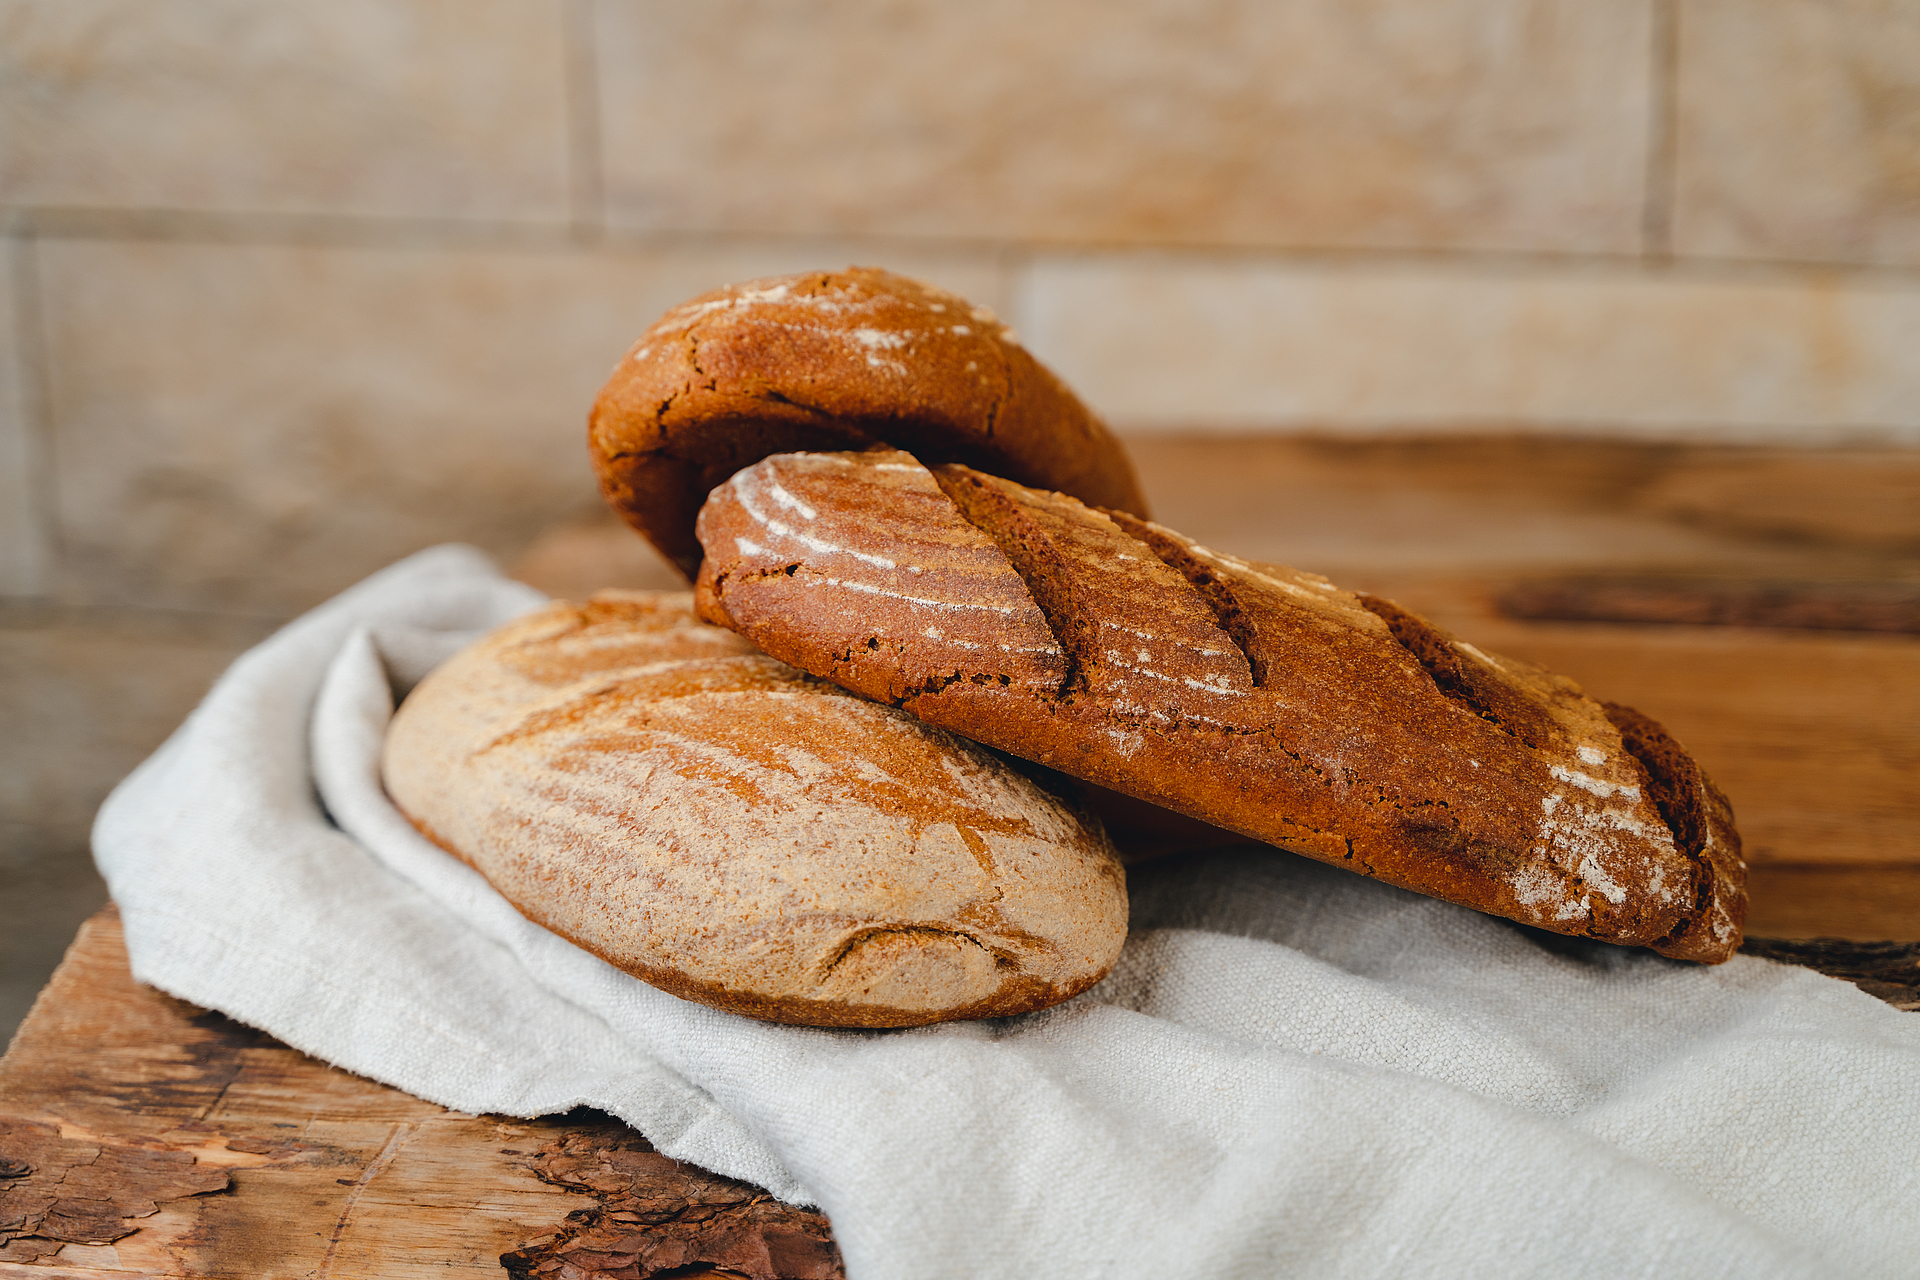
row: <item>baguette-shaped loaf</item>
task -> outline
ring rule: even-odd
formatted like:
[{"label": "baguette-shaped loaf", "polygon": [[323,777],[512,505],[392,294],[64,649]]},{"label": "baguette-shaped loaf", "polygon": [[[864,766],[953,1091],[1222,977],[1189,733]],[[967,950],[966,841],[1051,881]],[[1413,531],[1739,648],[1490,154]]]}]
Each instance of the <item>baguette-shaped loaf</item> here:
[{"label": "baguette-shaped loaf", "polygon": [[799,667],[981,742],[1222,827],[1417,891],[1550,930],[1716,963],[1733,954],[1744,922],[1744,867],[1729,805],[1684,751],[1647,716],[1589,699],[1570,679],[1477,649],[1389,602],[1341,590],[1321,577],[1220,555],[1162,527],[951,464],[930,469],[898,450],[770,457],[715,490],[699,518],[706,558],[696,590],[700,613]]},{"label": "baguette-shaped loaf", "polygon": [[1058,1002],[1097,982],[1118,955],[1127,922],[1123,875],[1098,826],[981,747],[805,675],[692,616],[690,595],[605,592],[584,605],[558,603],[502,627],[437,668],[400,705],[386,741],[382,767],[390,796],[422,832],[481,872],[521,913],[635,976],[683,998],[778,1022],[873,1027],[1016,1014]]},{"label": "baguette-shaped loaf", "polygon": [[1098,418],[1024,348],[990,310],[928,285],[875,268],[854,268],[757,280],[707,293],[671,310],[644,333],[615,368],[590,413],[589,447],[605,497],[623,517],[692,580],[701,558],[693,521],[707,493],[738,469],[774,452],[861,448],[884,441],[932,461],[960,461],[1097,504],[1145,515],[1146,510],[1125,451]]}]

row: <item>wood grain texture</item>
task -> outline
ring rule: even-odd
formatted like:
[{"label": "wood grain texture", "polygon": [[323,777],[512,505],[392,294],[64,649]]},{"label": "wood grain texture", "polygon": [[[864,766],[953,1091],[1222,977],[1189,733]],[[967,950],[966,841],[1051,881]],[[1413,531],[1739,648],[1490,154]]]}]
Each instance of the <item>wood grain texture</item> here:
[{"label": "wood grain texture", "polygon": [[[667,1267],[689,1277],[720,1261],[744,1275],[806,1277],[837,1275],[824,1218],[771,1201],[762,1193],[659,1156],[620,1121],[591,1111],[525,1121],[453,1112],[318,1062],[249,1028],[134,983],[129,973],[117,915],[110,907],[87,923],[0,1064],[0,1173],[26,1168],[0,1180],[0,1277],[352,1277],[501,1276],[503,1255],[514,1255],[539,1276],[618,1275],[642,1280]],[[621,1270],[586,1255],[610,1230],[633,1258]],[[778,1265],[757,1272],[740,1265],[762,1254]],[[638,1200],[672,1211],[633,1218]]]},{"label": "wood grain texture", "polygon": [[1920,582],[1839,582],[1680,578],[1642,575],[1586,575],[1525,581],[1503,588],[1497,599],[1502,612],[1513,618],[1758,627],[1765,628],[1920,633]]}]

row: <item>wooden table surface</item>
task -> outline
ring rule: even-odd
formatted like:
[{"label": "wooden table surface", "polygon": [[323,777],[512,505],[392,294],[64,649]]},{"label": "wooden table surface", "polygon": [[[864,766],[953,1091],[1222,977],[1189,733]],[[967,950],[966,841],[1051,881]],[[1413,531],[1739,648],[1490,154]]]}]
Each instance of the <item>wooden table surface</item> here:
[{"label": "wooden table surface", "polygon": [[615,1119],[589,1111],[528,1121],[456,1113],[319,1062],[237,1023],[136,984],[130,976],[117,912],[111,906],[89,920],[0,1063],[0,1279],[146,1276],[196,1278],[534,1276],[549,1278],[740,1275],[822,1280],[843,1274],[823,1216],[780,1204],[756,1189],[668,1160]]},{"label": "wooden table surface", "polygon": [[[0,1280],[106,1280],[110,1277],[255,1278],[510,1276],[566,1280],[646,1280],[653,1276],[823,1280],[843,1275],[824,1217],[774,1202],[756,1189],[665,1159],[615,1119],[587,1111],[528,1121],[453,1112],[320,1063],[242,1025],[135,984],[128,971],[118,915],[110,906],[87,923],[0,1064]],[[1771,954],[1843,975],[1900,1007],[1920,1010],[1920,944],[1802,949],[1787,944]]]}]

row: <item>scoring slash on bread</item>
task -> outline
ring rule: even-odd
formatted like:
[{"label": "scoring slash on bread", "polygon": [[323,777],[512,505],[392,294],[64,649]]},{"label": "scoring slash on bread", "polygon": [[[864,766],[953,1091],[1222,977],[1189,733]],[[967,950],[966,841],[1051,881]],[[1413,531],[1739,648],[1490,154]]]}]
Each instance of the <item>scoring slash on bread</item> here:
[{"label": "scoring slash on bread", "polygon": [[1588,698],[1573,682],[1528,664],[1485,653],[1387,601],[1341,590],[1321,577],[1220,555],[1160,526],[958,465],[926,466],[904,451],[769,456],[714,490],[697,523],[706,554],[695,596],[700,613],[800,668],[980,742],[1222,827],[1420,892],[1546,929],[1716,964],[1734,953],[1745,915],[1744,869],[1729,804],[1682,748],[1647,716]]},{"label": "scoring slash on bread", "polygon": [[606,500],[692,581],[702,555],[694,534],[694,518],[707,493],[739,469],[771,453],[861,448],[884,441],[932,462],[958,461],[1103,506],[1147,514],[1127,453],[1097,417],[1025,350],[989,310],[915,280],[867,267],[756,280],[708,293],[668,311],[625,354],[594,404],[589,420],[589,451]]},{"label": "scoring slash on bread", "polygon": [[382,768],[389,795],[420,831],[479,871],[525,915],[644,981],[687,999],[776,1022],[882,1028],[1021,1013],[1064,1000],[1098,981],[1120,953],[1128,914],[1122,870],[1098,826],[981,747],[775,662],[732,633],[696,621],[688,595],[606,591],[584,605],[557,603],[506,625],[435,669],[400,705],[385,743]]}]

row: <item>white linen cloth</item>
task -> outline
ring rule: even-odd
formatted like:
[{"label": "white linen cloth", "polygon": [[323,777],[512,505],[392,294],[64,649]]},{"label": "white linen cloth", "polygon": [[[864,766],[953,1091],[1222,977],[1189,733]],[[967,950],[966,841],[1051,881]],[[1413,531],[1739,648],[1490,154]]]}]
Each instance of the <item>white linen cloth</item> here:
[{"label": "white linen cloth", "polygon": [[630,978],[521,917],[475,873],[414,833],[381,791],[376,756],[394,696],[469,637],[541,601],[468,548],[440,547],[399,563],[304,616],[237,661],[178,732],[113,793],[95,827],[96,856],[122,910],[136,976],[341,1066],[456,1109],[527,1116],[589,1104],[625,1117],[664,1152],[826,1209],[853,1277],[1630,1277],[1916,1276],[1920,1264],[1920,1020],[1817,973],[1743,957],[1713,969],[1540,934],[1261,847],[1134,873],[1134,930],[1114,974],[1085,996],[1035,1016],[889,1032],[783,1028],[685,1003]]}]

